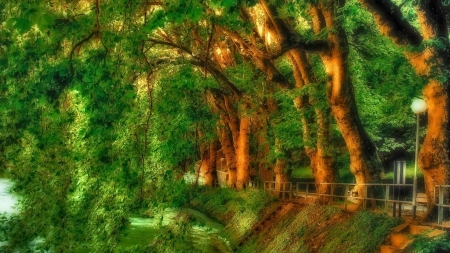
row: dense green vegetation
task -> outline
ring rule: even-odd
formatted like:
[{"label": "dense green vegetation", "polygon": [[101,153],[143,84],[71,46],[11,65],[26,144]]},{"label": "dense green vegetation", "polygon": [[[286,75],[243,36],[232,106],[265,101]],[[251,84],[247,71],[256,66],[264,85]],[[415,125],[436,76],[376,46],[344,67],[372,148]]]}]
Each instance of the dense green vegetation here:
[{"label": "dense green vegetation", "polygon": [[[273,199],[257,190],[245,189],[250,181],[260,183],[269,180],[288,181],[291,176],[312,176],[316,182],[346,182],[369,183],[380,182],[383,172],[388,176],[394,160],[412,160],[414,156],[415,117],[408,107],[413,97],[424,97],[430,105],[429,114],[420,117],[422,124],[428,116],[429,131],[422,129],[420,135],[425,144],[420,158],[431,206],[435,200],[430,197],[435,184],[446,184],[450,179],[436,176],[448,174],[449,159],[448,144],[449,83],[448,1],[357,1],[301,0],[288,2],[259,0],[165,0],[161,1],[63,0],[0,1],[0,175],[15,181],[13,192],[20,197],[20,215],[1,219],[0,240],[10,242],[3,249],[8,252],[27,250],[29,243],[38,238],[43,240],[42,249],[57,252],[71,252],[86,244],[96,252],[114,252],[131,215],[146,215],[168,207],[177,208],[192,206],[226,223],[225,235],[233,247],[258,220]],[[188,216],[148,246],[148,250],[188,250],[183,242],[192,226]],[[381,238],[394,221],[363,212],[355,216],[355,220],[367,227],[377,223],[376,235]],[[229,189],[213,190],[185,183],[185,173],[194,174],[195,181],[211,186],[217,177],[217,170],[227,170]],[[383,4],[392,12],[383,18],[403,21],[396,27],[386,21],[381,27],[376,6],[370,4]],[[354,245],[352,239],[345,249],[374,250],[376,245]],[[337,227],[355,234],[360,232],[344,222]],[[298,226],[298,237],[314,228]],[[311,208],[309,213],[298,216],[299,222],[314,215]],[[338,210],[325,208],[327,219]],[[432,17],[419,19],[421,12]]]}]

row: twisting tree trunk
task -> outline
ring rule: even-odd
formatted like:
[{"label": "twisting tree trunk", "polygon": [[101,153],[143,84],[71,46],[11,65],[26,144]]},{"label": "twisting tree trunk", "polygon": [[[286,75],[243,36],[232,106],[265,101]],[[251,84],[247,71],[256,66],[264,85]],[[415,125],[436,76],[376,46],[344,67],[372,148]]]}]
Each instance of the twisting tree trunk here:
[{"label": "twisting tree trunk", "polygon": [[[337,1],[319,1],[318,5],[311,8],[312,12],[314,29],[318,35],[323,29],[327,29],[329,46],[328,50],[319,53],[325,68],[327,76],[327,96],[334,117],[345,141],[348,150],[350,155],[350,170],[355,176],[357,184],[381,182],[381,163],[378,157],[375,145],[370,138],[361,124],[355,100],[353,88],[349,75],[348,56],[348,46],[345,35],[342,28],[336,22],[336,18],[335,14],[338,8],[342,7],[344,1],[339,0]],[[359,186],[358,193],[362,194],[362,188]]]},{"label": "twisting tree trunk", "polygon": [[[419,157],[419,163],[424,175],[426,192],[428,199],[428,211],[425,217],[430,218],[434,211],[436,200],[433,193],[436,185],[448,185],[450,181],[450,135],[450,82],[447,75],[450,69],[450,43],[448,34],[450,23],[448,13],[448,7],[445,8],[440,0],[421,0],[416,6],[416,12],[421,28],[421,33],[403,17],[401,10],[396,4],[390,1],[358,0],[373,16],[381,33],[388,37],[398,45],[404,48],[405,55],[415,70],[417,74],[428,79],[428,83],[423,90],[423,94],[428,106],[428,131],[422,146]],[[439,44],[431,44],[421,48],[419,47],[424,40],[439,40]],[[412,51],[408,51],[408,46],[417,47]]]}]

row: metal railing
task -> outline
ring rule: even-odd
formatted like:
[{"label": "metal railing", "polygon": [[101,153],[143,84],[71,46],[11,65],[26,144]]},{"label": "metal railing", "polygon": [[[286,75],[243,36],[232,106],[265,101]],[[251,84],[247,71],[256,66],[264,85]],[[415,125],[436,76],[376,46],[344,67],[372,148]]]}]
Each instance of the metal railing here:
[{"label": "metal railing", "polygon": [[[448,203],[449,199],[447,197],[447,202],[445,202],[445,200],[444,196],[449,195],[450,185],[436,185],[434,189],[434,196],[433,196],[437,207],[438,209],[438,224],[441,225],[443,224],[444,212],[444,208],[450,208],[450,203]],[[438,201],[436,201],[436,190],[438,190]]]},{"label": "metal railing", "polygon": [[265,181],[264,184],[264,191],[269,193],[270,194],[275,195],[279,198],[281,194],[281,199],[284,200],[291,200],[293,191],[292,190],[292,183],[290,182],[282,182],[280,186],[278,188],[278,184],[274,181]]},{"label": "metal railing", "polygon": [[[412,197],[405,196],[405,192],[407,192],[410,187],[412,190],[413,184],[367,184],[345,183],[322,183],[316,184],[312,182],[299,182],[296,184],[294,196],[298,196],[307,198],[310,197],[316,198],[325,197],[330,197],[334,200],[344,200],[344,208],[347,209],[348,203],[352,200],[362,201],[362,208],[365,209],[368,201],[384,203],[385,212],[388,212],[388,204],[394,204],[394,215],[396,210],[395,209],[397,203],[399,207],[399,216],[401,215],[401,204],[412,205]],[[325,189],[327,193],[321,193],[320,189],[329,186]],[[303,191],[302,192],[302,188],[307,190]],[[312,193],[310,189],[314,189]],[[355,190],[355,189],[360,188],[362,189]],[[403,200],[399,198],[403,198]]]}]

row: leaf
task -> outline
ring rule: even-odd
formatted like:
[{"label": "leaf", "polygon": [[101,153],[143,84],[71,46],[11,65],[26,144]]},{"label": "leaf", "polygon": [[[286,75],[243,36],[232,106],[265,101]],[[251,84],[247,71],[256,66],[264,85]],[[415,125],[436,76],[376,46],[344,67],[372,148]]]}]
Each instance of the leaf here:
[{"label": "leaf", "polygon": [[237,0],[223,0],[222,3],[222,5],[226,8],[230,8],[236,5],[237,4]]},{"label": "leaf", "polygon": [[20,18],[15,18],[14,23],[14,28],[21,34],[22,34],[30,30],[32,25],[32,24],[28,19]]},{"label": "leaf", "polygon": [[38,26],[41,30],[45,30],[46,29],[50,26],[54,24],[54,20],[53,16],[48,13],[41,13],[37,14],[35,21]]},{"label": "leaf", "polygon": [[134,99],[135,95],[136,94],[132,91],[127,91],[125,95],[125,97],[127,100],[131,100]]}]

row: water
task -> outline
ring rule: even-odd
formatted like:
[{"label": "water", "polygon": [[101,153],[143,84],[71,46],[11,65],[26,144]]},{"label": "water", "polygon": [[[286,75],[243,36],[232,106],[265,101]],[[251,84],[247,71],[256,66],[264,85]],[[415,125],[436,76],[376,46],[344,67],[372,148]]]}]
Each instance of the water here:
[{"label": "water", "polygon": [[0,178],[0,214],[5,213],[8,215],[16,214],[19,211],[14,207],[17,203],[17,197],[13,196],[9,191],[13,185],[14,184],[11,180],[5,179]]},{"label": "water", "polygon": [[225,239],[220,237],[219,233],[223,228],[224,226],[211,219],[201,212],[191,209],[176,210],[168,209],[152,218],[130,218],[130,225],[126,230],[118,246],[121,248],[126,249],[136,245],[143,246],[147,245],[151,240],[160,235],[161,231],[158,225],[167,225],[173,222],[181,212],[183,214],[188,214],[200,224],[198,225],[194,225],[191,233],[192,243],[196,249],[203,252],[222,253],[233,252]]},{"label": "water", "polygon": [[[10,190],[14,183],[11,181],[7,179],[0,178],[0,214],[6,214],[6,216],[10,216],[19,212],[16,208],[17,201],[17,197],[13,196],[10,192]],[[5,245],[7,245],[7,241],[1,241],[0,239],[0,248]]]}]

